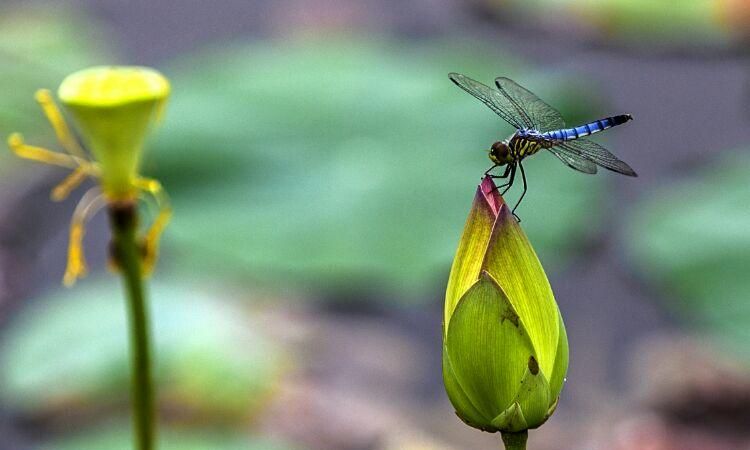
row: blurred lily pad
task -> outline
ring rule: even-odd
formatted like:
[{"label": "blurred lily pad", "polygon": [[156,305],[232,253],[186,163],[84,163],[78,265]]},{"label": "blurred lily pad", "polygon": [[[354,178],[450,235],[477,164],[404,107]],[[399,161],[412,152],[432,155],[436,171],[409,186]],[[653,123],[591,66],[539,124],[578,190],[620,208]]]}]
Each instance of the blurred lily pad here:
[{"label": "blurred lily pad", "polygon": [[704,331],[709,331],[732,345],[734,350],[750,355],[750,279],[747,274],[750,263],[750,183],[746,180],[750,169],[750,154],[745,152],[728,155],[712,166],[702,167],[700,173],[675,185],[663,188],[648,199],[631,220],[628,240],[633,260],[641,274],[657,286],[671,293],[673,298],[671,305],[684,318]]},{"label": "blurred lily pad", "polygon": [[[593,117],[590,92],[561,77],[540,77],[506,54],[477,47],[476,43],[414,45],[339,41],[312,41],[296,44],[262,44],[222,48],[176,63],[170,72],[174,93],[163,128],[156,135],[145,170],[163,180],[175,202],[175,219],[167,234],[173,258],[183,269],[216,275],[230,275],[289,286],[331,289],[374,285],[402,294],[419,294],[445,276],[481,173],[490,165],[486,152],[493,140],[505,138],[512,130],[480,102],[455,87],[447,78],[448,71],[460,70],[488,83],[499,74],[513,76],[563,111],[570,122]],[[539,155],[526,164],[531,189],[518,214],[545,264],[563,263],[584,236],[591,236],[598,225],[598,206],[605,194],[606,176],[592,177],[573,172],[550,155]],[[509,201],[520,195],[520,185]]]},{"label": "blurred lily pad", "polygon": [[16,131],[50,143],[54,136],[50,125],[46,123],[41,110],[34,99],[36,89],[45,88],[55,90],[61,81],[68,73],[95,64],[112,63],[115,58],[99,25],[95,20],[71,9],[47,3],[43,5],[5,6],[0,11],[0,55],[4,63],[0,66],[0,85],[4,86],[0,92],[0,135],[4,146],[0,154],[0,174],[14,173],[8,170],[9,163],[16,161],[5,147],[4,142],[9,133]]},{"label": "blurred lily pad", "polygon": [[[119,287],[114,282],[102,283],[87,282],[73,290],[56,292],[38,300],[14,320],[4,336],[0,356],[0,394],[5,404],[29,416],[61,408],[70,411],[78,407],[91,408],[116,404],[127,397],[129,383],[128,344],[125,307]],[[155,282],[152,288],[152,319],[156,351],[156,375],[161,405],[170,410],[175,409],[185,416],[205,417],[229,421],[242,421],[257,411],[274,386],[284,361],[282,351],[254,329],[251,317],[232,302],[194,289]]]},{"label": "blurred lily pad", "polygon": [[[159,431],[159,448],[165,450],[292,450],[291,446],[270,440],[250,437],[236,433],[216,432],[197,432],[193,430],[179,430],[162,427]],[[74,436],[61,438],[41,446],[41,450],[102,450],[127,449],[132,447],[132,432],[127,423],[119,426],[110,426],[102,430],[100,429],[78,433]]]}]

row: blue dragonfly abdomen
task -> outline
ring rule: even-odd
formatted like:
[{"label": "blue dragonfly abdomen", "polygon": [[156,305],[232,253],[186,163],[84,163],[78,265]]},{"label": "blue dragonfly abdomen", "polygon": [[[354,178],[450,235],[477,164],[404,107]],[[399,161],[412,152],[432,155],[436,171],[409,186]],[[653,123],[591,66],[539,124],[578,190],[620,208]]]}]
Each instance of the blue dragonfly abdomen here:
[{"label": "blue dragonfly abdomen", "polygon": [[630,114],[623,114],[609,117],[590,122],[581,126],[570,128],[554,130],[542,133],[542,138],[558,141],[568,141],[591,135],[615,126],[623,124],[633,119]]}]

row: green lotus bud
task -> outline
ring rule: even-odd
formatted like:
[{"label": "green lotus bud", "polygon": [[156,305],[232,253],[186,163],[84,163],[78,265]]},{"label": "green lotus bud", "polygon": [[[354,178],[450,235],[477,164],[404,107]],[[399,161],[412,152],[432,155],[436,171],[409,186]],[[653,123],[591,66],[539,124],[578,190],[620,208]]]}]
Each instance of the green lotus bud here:
[{"label": "green lotus bud", "polygon": [[106,194],[111,198],[134,197],[139,193],[133,187],[137,176],[141,153],[146,134],[159,117],[170,91],[169,82],[158,72],[150,68],[140,67],[103,66],[81,70],[66,77],[59,87],[58,96],[75,120],[85,142],[100,165],[102,185]]},{"label": "green lotus bud", "polygon": [[507,448],[525,448],[526,430],[537,427],[544,423],[555,410],[568,365],[568,342],[562,319],[544,270],[526,236],[499,194],[491,178],[486,177],[478,189],[453,263],[446,294],[443,330],[443,374],[446,391],[459,417],[470,426],[489,432],[501,432]]}]

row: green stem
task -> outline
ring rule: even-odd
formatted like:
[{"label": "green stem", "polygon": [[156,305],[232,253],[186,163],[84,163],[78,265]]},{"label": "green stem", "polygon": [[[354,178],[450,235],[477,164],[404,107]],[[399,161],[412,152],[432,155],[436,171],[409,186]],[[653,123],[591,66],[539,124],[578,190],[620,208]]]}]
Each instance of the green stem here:
[{"label": "green stem", "polygon": [[528,431],[525,430],[520,432],[514,433],[506,432],[502,432],[501,434],[506,450],[526,450],[526,446],[528,435]]},{"label": "green stem", "polygon": [[112,258],[122,274],[128,305],[131,364],[131,398],[133,413],[133,423],[137,450],[153,450],[155,446],[155,414],[154,391],[152,374],[148,314],[144,289],[141,265],[141,251],[137,239],[137,210],[134,202],[121,202],[109,205],[110,219],[112,231]]}]

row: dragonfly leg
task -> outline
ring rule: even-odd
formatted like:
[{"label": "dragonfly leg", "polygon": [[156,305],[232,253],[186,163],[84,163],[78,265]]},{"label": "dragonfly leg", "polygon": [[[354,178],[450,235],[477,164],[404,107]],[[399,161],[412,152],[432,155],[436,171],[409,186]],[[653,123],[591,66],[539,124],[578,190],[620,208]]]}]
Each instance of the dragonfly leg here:
[{"label": "dragonfly leg", "polygon": [[511,166],[509,166],[510,170],[510,175],[509,181],[497,187],[499,188],[503,187],[505,188],[501,193],[500,195],[503,196],[512,186],[514,182],[516,170],[516,165],[514,164]]},{"label": "dragonfly leg", "polygon": [[503,179],[508,177],[510,173],[511,169],[511,166],[507,165],[506,164],[506,168],[503,174],[501,175],[489,175],[494,179]]},{"label": "dragonfly leg", "polygon": [[[492,166],[484,172],[483,177],[484,177],[488,176],[493,169],[499,165],[497,164],[495,164]],[[494,177],[496,176],[492,175],[494,179]]]},{"label": "dragonfly leg", "polygon": [[520,224],[521,220],[519,216],[515,214],[515,209],[519,206],[525,195],[527,191],[527,182],[524,169],[521,163],[519,162],[519,166],[522,177],[523,185],[523,191],[520,197],[516,203],[512,210],[512,213]]}]

